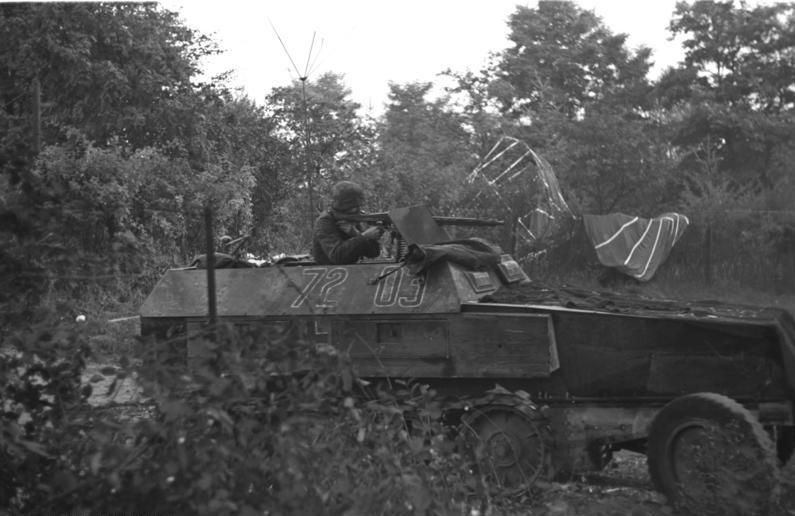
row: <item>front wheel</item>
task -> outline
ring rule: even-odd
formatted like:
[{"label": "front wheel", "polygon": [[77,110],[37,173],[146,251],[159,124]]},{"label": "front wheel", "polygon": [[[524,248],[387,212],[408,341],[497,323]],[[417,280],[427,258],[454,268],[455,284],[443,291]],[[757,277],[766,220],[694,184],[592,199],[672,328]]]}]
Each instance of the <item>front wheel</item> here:
[{"label": "front wheel", "polygon": [[656,487],[667,496],[672,505],[691,514],[707,515],[762,515],[768,512],[778,492],[778,477],[775,447],[759,422],[746,408],[728,397],[712,393],[697,393],[680,397],[670,402],[656,415],[649,432],[647,454],[650,476]]},{"label": "front wheel", "polygon": [[534,418],[512,407],[493,406],[479,409],[471,420],[470,428],[476,439],[475,453],[482,472],[487,479],[501,489],[511,492],[517,492],[529,489],[538,478],[547,473],[550,459],[550,452],[545,420],[540,417]]}]

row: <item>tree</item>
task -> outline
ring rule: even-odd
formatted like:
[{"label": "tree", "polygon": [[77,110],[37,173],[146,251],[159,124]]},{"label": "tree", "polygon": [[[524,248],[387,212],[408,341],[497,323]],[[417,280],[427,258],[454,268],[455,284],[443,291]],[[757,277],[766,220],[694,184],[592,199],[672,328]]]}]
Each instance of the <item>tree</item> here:
[{"label": "tree", "polygon": [[[770,270],[782,265],[776,254],[792,255],[795,229],[787,212],[793,193],[791,166],[795,136],[795,74],[795,3],[778,3],[749,7],[745,2],[678,2],[668,30],[684,39],[685,59],[679,67],[669,70],[657,84],[661,103],[668,109],[667,124],[678,168],[681,172],[682,205],[699,208],[693,214],[711,229],[712,239],[730,242],[724,260],[734,264],[745,249],[747,259],[756,264],[763,260]],[[789,260],[783,267],[792,268]]]},{"label": "tree", "polygon": [[193,105],[184,99],[194,91],[193,81],[199,74],[198,59],[217,51],[207,38],[180,24],[176,14],[162,9],[153,3],[22,3],[0,5],[0,32],[5,43],[0,46],[0,76],[4,110],[7,116],[17,117],[29,114],[30,86],[35,78],[42,84],[44,143],[57,141],[65,127],[81,128],[89,140],[101,146],[109,144],[114,138],[135,149],[181,138],[193,124],[189,123]]},{"label": "tree", "polygon": [[374,131],[372,123],[358,114],[359,104],[350,99],[350,90],[345,86],[341,75],[327,72],[315,81],[295,81],[290,86],[275,88],[267,98],[267,114],[274,123],[274,134],[284,147],[277,173],[284,192],[277,210],[281,212],[275,223],[280,226],[273,238],[283,241],[286,247],[301,250],[308,249],[309,231],[321,205],[319,192],[325,193],[335,181],[352,177],[356,171],[369,165],[372,159]]},{"label": "tree", "polygon": [[[77,4],[7,4],[0,6],[0,34],[9,41],[0,60],[0,79],[3,83],[4,108],[0,113],[5,131],[0,136],[0,151],[18,159],[6,161],[6,170],[18,180],[22,171],[31,171],[33,154],[29,105],[31,80],[41,83],[44,134],[43,147],[67,144],[77,161],[83,149],[112,149],[119,159],[131,158],[140,149],[151,149],[174,160],[169,188],[186,201],[184,208],[201,201],[207,193],[218,189],[219,198],[227,200],[220,185],[238,184],[242,188],[233,197],[235,201],[218,204],[232,213],[219,212],[220,230],[245,231],[251,226],[250,193],[243,190],[253,174],[263,177],[267,158],[275,141],[270,135],[272,128],[262,110],[246,99],[235,99],[224,85],[224,74],[211,83],[197,83],[199,58],[218,51],[209,39],[182,25],[175,14],[152,4]],[[129,187],[128,195],[138,197],[137,206],[147,206],[132,181],[119,187]],[[186,223],[199,219],[194,214],[184,213]],[[183,254],[191,252],[190,246],[183,246]],[[63,177],[67,184],[73,178]],[[183,241],[197,241],[189,237]]]},{"label": "tree", "polygon": [[572,126],[568,131],[570,144],[566,158],[569,169],[565,170],[569,194],[581,211],[591,213],[609,213],[618,211],[654,217],[664,210],[664,202],[671,202],[666,196],[665,188],[668,166],[649,123],[644,120],[628,120],[615,112],[607,111],[596,116],[590,115]]},{"label": "tree", "polygon": [[755,109],[766,112],[778,112],[792,108],[795,95],[793,88],[792,70],[795,65],[795,37],[792,30],[795,19],[795,4],[779,3],[749,8],[743,1],[737,8],[733,1],[720,2],[709,1],[693,3],[678,2],[669,29],[675,35],[685,36],[683,43],[686,52],[684,62],[686,68],[695,68],[698,73],[698,85],[713,92],[716,101],[734,106],[748,104]]},{"label": "tree", "polygon": [[505,89],[500,99],[506,112],[520,117],[526,109],[536,113],[544,104],[552,106],[571,120],[579,119],[589,106],[609,101],[635,108],[645,105],[647,91],[646,78],[649,68],[650,49],[643,47],[633,53],[626,49],[626,34],[613,34],[593,12],[582,10],[572,3],[543,1],[535,8],[519,6],[509,19],[510,39],[514,45],[505,50],[498,65],[498,77],[510,85],[510,89]]},{"label": "tree", "polygon": [[[175,15],[152,4],[78,4],[0,4],[0,77],[3,106],[0,110],[0,152],[4,185],[9,187],[0,200],[0,215],[13,223],[2,224],[0,238],[16,243],[6,257],[35,272],[26,275],[44,282],[52,275],[106,278],[126,271],[140,278],[144,269],[157,275],[157,267],[183,261],[204,247],[200,207],[215,204],[218,230],[245,234],[253,227],[252,198],[255,177],[267,175],[266,160],[273,145],[272,128],[262,110],[246,99],[235,99],[224,85],[223,75],[214,83],[197,83],[199,58],[215,50],[208,40],[182,25]],[[40,83],[43,127],[40,149],[34,142],[31,109],[31,82]]]},{"label": "tree", "polygon": [[183,151],[176,154],[188,160],[195,177],[183,193],[194,207],[193,223],[187,232],[190,240],[202,242],[203,224],[199,217],[195,217],[195,209],[209,202],[215,206],[216,220],[216,231],[237,236],[250,235],[252,247],[266,252],[265,227],[273,214],[273,203],[280,190],[273,163],[283,152],[282,145],[274,135],[275,122],[264,115],[264,108],[257,106],[248,98],[234,98],[228,91],[212,87],[201,89],[197,107],[200,116],[192,137],[185,140]]},{"label": "tree", "polygon": [[422,204],[444,213],[450,213],[460,210],[463,180],[475,164],[468,134],[464,128],[464,118],[447,108],[447,98],[430,101],[426,99],[432,83],[410,83],[403,85],[391,83],[387,109],[379,128],[378,147],[379,157],[373,168],[362,179],[377,197],[381,208]]},{"label": "tree", "polygon": [[[674,141],[680,148],[683,164],[689,167],[697,166],[695,160],[687,158],[697,153],[715,152],[722,172],[738,183],[758,182],[763,188],[770,188],[789,171],[782,159],[788,152],[793,140],[793,112],[795,97],[795,4],[780,3],[750,8],[745,3],[711,2],[678,3],[669,28],[672,34],[684,36],[685,58],[682,68],[670,71],[660,82],[662,99],[669,105],[678,104],[678,116],[673,119]],[[705,145],[714,147],[707,152]]]},{"label": "tree", "polygon": [[635,51],[626,49],[626,34],[613,34],[593,12],[583,10],[569,2],[539,2],[537,9],[519,6],[509,19],[511,46],[502,53],[491,73],[490,91],[506,117],[503,132],[523,140],[552,163],[571,203],[581,211],[648,210],[659,202],[659,178],[667,168],[650,115],[652,107],[650,86],[646,77],[650,67],[650,49],[642,47]]},{"label": "tree", "polygon": [[497,91],[505,82],[495,79],[494,65],[490,64],[478,72],[470,72],[458,73],[447,69],[443,74],[454,81],[454,85],[445,89],[449,99],[449,109],[457,113],[464,129],[470,135],[470,139],[478,156],[485,156],[503,133],[504,120],[500,112],[498,100],[501,96]]}]

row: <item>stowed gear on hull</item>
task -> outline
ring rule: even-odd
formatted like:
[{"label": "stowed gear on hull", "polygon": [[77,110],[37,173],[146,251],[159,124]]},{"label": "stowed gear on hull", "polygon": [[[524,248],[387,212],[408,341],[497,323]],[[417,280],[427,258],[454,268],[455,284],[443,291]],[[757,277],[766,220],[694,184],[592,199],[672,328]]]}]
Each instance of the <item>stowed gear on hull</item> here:
[{"label": "stowed gear on hull", "polygon": [[[274,328],[297,322],[314,340],[348,353],[358,374],[365,379],[412,378],[431,386],[459,417],[458,423],[481,438],[480,453],[495,482],[523,488],[541,477],[603,467],[614,449],[645,451],[650,429],[656,429],[657,442],[677,441],[681,428],[660,423],[667,405],[695,392],[721,396],[747,411],[715,411],[721,424],[737,420],[739,425],[749,417],[778,437],[779,458],[786,459],[794,446],[785,437],[793,435],[792,403],[795,398],[795,326],[789,313],[715,304],[690,305],[567,289],[546,289],[531,283],[511,257],[497,253],[494,261],[472,259],[471,250],[483,244],[457,242],[452,247],[435,240],[439,228],[426,209],[395,210],[393,224],[420,252],[412,263],[373,262],[344,266],[322,266],[298,262],[251,269],[215,270],[218,320]],[[207,323],[207,271],[168,270],[140,309],[143,335],[165,335],[165,328],[182,327],[189,359],[199,358],[191,336]],[[679,496],[679,485],[692,480],[678,456],[666,458],[657,455],[686,446],[650,446],[657,487],[676,502],[688,502]],[[675,414],[694,428],[698,415],[686,411],[695,404],[686,403]]]}]

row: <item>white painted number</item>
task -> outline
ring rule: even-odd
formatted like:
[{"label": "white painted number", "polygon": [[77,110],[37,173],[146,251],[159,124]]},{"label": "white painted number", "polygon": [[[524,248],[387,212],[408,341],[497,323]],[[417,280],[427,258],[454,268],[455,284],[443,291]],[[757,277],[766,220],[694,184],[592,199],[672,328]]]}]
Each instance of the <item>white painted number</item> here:
[{"label": "white painted number", "polygon": [[397,270],[398,266],[389,266],[382,270],[381,275],[390,274],[379,281],[373,302],[376,307],[385,308],[391,307],[396,305],[407,308],[416,307],[422,303],[425,291],[425,281],[421,278],[408,274],[404,268]]},{"label": "white painted number", "polygon": [[298,308],[306,302],[310,294],[314,291],[318,292],[318,300],[315,306],[317,308],[327,308],[336,306],[336,301],[329,297],[333,289],[343,283],[348,278],[348,271],[344,268],[305,268],[301,271],[303,275],[310,278],[298,296],[291,305],[291,308]]},{"label": "white painted number", "polygon": [[[373,301],[374,307],[385,308],[398,306],[405,308],[419,307],[423,301],[426,288],[425,281],[421,278],[411,275],[403,268],[391,265],[384,268],[381,272],[382,279],[378,282]],[[302,274],[307,280],[299,294],[291,304],[291,308],[296,309],[306,304],[311,304],[311,308],[333,308],[337,306],[339,296],[334,296],[334,291],[348,279],[349,273],[348,269],[344,268],[307,267],[302,269]]]}]

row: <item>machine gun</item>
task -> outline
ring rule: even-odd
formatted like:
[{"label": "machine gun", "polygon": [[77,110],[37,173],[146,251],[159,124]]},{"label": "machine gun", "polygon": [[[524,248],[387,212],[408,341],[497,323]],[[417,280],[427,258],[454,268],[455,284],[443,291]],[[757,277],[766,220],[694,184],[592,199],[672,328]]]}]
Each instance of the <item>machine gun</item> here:
[{"label": "machine gun", "polygon": [[387,212],[353,215],[344,215],[339,218],[348,222],[361,223],[380,226],[389,231],[396,261],[401,261],[405,256],[407,249],[410,244],[424,245],[450,241],[450,237],[442,226],[491,227],[502,225],[504,221],[463,217],[433,216],[425,206],[411,206],[413,207],[396,208]]},{"label": "machine gun", "polygon": [[[471,227],[488,227],[499,226],[504,224],[502,220],[481,219],[466,217],[436,216],[430,216],[438,225],[443,226],[449,225]],[[340,219],[352,222],[359,222],[366,223],[370,225],[376,225],[388,228],[393,226],[392,212],[379,212],[375,213],[352,215],[345,215]],[[419,207],[407,208],[411,210]]]}]

